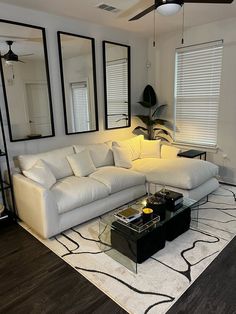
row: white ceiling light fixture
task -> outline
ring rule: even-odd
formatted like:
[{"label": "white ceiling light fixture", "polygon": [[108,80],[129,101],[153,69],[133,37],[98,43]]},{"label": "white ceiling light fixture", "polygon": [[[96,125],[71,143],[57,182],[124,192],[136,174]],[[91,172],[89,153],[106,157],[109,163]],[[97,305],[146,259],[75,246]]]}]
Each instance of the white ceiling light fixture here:
[{"label": "white ceiling light fixture", "polygon": [[184,2],[180,1],[163,0],[162,3],[157,8],[158,13],[162,15],[167,16],[173,15],[179,12]]},{"label": "white ceiling light fixture", "polygon": [[[233,2],[235,0],[204,0],[206,1],[200,0],[152,0],[154,1],[153,5],[150,6],[130,19],[128,20],[130,21],[134,21],[139,19],[151,12],[157,10],[160,14],[170,16],[168,15],[173,15],[177,13],[185,3],[193,3],[198,4],[196,3],[203,4],[229,4]],[[146,0],[142,0],[140,1],[144,1]]]},{"label": "white ceiling light fixture", "polygon": [[[19,59],[18,55],[13,52],[12,50],[12,46],[14,42],[15,41],[9,40],[7,40],[6,43],[8,45],[8,49],[7,53],[3,54],[5,55],[0,55],[0,58],[3,58],[5,61],[7,65],[12,65],[17,62],[25,63],[23,61],[19,60]],[[26,54],[24,55],[20,55],[23,56],[30,56],[34,54]]]},{"label": "white ceiling light fixture", "polygon": [[6,65],[10,66],[14,65],[15,61],[9,60],[7,60],[5,61]]}]

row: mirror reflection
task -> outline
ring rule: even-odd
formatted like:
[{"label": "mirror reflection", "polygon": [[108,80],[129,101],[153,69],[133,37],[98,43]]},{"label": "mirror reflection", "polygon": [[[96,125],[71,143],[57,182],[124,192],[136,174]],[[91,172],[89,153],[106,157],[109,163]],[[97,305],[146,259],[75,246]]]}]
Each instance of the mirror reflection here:
[{"label": "mirror reflection", "polygon": [[130,47],[125,45],[105,41],[103,42],[104,70],[104,74],[105,80],[104,84],[105,94],[105,113],[106,129],[111,129],[129,127],[130,125]]},{"label": "mirror reflection", "polygon": [[62,32],[58,32],[59,55],[60,60],[63,98],[66,134],[82,133],[94,131],[98,130],[97,105],[96,75],[95,64],[95,54],[94,39],[77,35]]},{"label": "mirror reflection", "polygon": [[33,139],[37,138],[54,136],[54,131],[52,109],[50,87],[46,46],[45,30],[43,28],[12,22],[0,20],[0,42],[1,64],[1,71],[6,107],[10,138],[11,141],[17,141]]}]

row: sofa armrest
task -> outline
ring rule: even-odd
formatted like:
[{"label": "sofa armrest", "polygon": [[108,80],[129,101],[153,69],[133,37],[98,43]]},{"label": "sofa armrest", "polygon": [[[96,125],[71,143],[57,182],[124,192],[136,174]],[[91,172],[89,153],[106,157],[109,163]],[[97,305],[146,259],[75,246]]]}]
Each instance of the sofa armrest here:
[{"label": "sofa armrest", "polygon": [[161,158],[166,159],[178,158],[177,157],[178,153],[182,150],[181,149],[173,146],[163,144],[162,146],[161,144]]},{"label": "sofa armrest", "polygon": [[33,229],[44,238],[48,238],[58,233],[59,219],[58,208],[52,193],[50,190],[44,188],[44,187],[30,179],[25,177],[21,174],[13,174],[13,183],[16,206],[18,213],[20,219],[21,219],[29,226]]}]

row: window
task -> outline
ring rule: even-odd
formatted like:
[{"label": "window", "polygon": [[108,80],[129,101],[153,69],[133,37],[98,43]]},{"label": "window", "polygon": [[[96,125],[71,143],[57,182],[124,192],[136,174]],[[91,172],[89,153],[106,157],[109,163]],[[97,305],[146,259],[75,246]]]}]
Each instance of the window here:
[{"label": "window", "polygon": [[71,83],[72,99],[72,122],[74,126],[74,131],[77,132],[89,131],[90,129],[90,118],[88,102],[88,92],[87,83],[88,82],[85,81],[81,82]]},{"label": "window", "polygon": [[125,119],[128,126],[128,105],[127,107],[128,99],[128,64],[127,59],[121,59],[114,61],[110,61],[106,63],[107,88],[107,100],[108,104],[107,108],[108,122],[109,128],[114,128],[124,126],[124,121]]},{"label": "window", "polygon": [[175,86],[175,129],[174,140],[178,143],[182,143],[199,146],[216,147],[217,141],[217,133],[218,111],[219,102],[222,64],[223,41],[217,41],[213,42],[176,49],[176,63]]}]

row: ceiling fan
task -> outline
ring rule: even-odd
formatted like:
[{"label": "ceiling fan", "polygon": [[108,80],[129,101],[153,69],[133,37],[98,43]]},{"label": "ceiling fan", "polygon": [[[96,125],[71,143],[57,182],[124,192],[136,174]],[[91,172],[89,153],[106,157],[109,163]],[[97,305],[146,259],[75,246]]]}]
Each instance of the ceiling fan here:
[{"label": "ceiling fan", "polygon": [[229,4],[233,2],[233,0],[205,0],[207,1],[199,0],[155,0],[153,5],[152,5],[133,17],[128,21],[132,21],[137,20],[141,18],[152,11],[157,10],[162,15],[172,15],[178,12],[185,3],[191,3],[212,4]]},{"label": "ceiling fan", "polygon": [[[23,61],[19,60],[19,56],[12,51],[12,48],[11,48],[14,42],[11,40],[7,40],[6,43],[9,47],[9,48],[8,52],[1,56],[1,58],[3,58],[6,62],[6,64],[11,65],[15,62],[20,62],[24,63]],[[20,55],[23,56],[29,56],[34,54],[27,54],[25,55]]]}]

